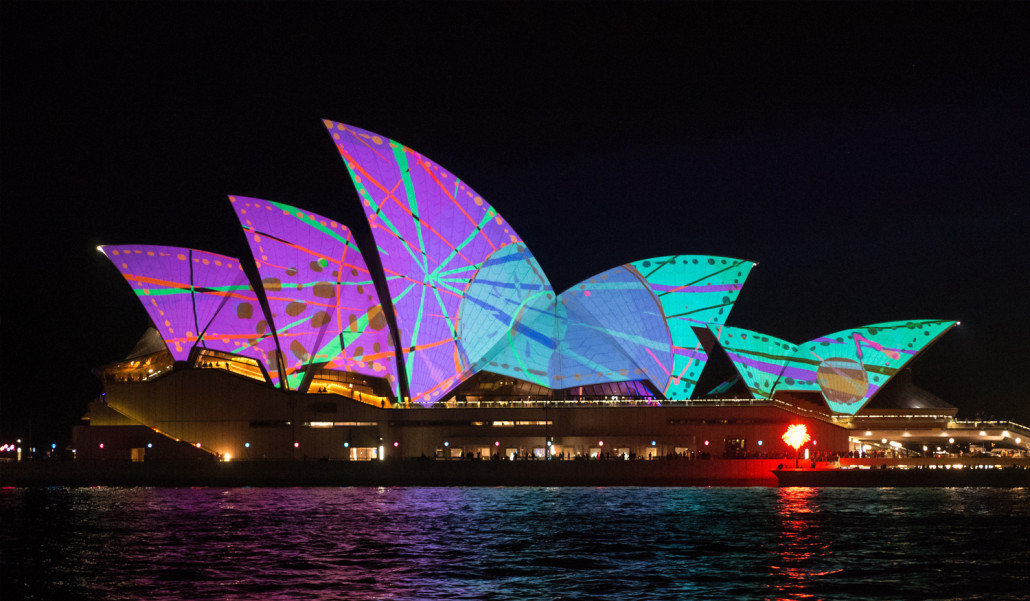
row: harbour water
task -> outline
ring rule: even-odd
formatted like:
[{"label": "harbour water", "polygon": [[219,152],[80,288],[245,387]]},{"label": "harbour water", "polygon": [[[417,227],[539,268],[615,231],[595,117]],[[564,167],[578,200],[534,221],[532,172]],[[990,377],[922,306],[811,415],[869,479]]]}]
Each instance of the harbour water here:
[{"label": "harbour water", "polygon": [[353,488],[51,488],[0,489],[0,599],[565,599],[1024,599],[1030,591],[1030,489],[946,488]]}]

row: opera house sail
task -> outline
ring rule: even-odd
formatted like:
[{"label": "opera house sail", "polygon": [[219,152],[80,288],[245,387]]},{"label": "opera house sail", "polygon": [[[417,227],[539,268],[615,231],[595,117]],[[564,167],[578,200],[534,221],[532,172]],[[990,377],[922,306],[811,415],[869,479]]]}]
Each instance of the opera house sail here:
[{"label": "opera house sail", "polygon": [[156,327],[175,361],[187,361],[194,349],[206,349],[258,360],[274,383],[279,376],[275,342],[269,323],[238,259],[195,249],[161,246],[133,245],[108,245],[99,248],[114,264],[132,288]]},{"label": "opera house sail", "polygon": [[958,323],[954,321],[928,320],[910,320],[875,324],[829,334],[799,345],[763,334],[738,328],[709,326],[756,398],[773,398],[777,392],[810,391],[819,393],[831,411],[841,414],[854,415],[895,375],[917,355],[932,344]]},{"label": "opera house sail", "polygon": [[261,278],[261,285],[270,309],[276,337],[284,357],[283,370],[290,389],[299,390],[309,367],[315,366],[342,371],[350,371],[386,379],[396,397],[398,392],[394,347],[372,278],[349,229],[334,220],[290,205],[240,196],[231,196],[230,200],[244,230]]}]

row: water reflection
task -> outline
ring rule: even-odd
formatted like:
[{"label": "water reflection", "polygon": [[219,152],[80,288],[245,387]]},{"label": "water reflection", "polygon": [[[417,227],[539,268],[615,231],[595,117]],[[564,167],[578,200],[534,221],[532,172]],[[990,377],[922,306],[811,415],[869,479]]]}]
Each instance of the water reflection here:
[{"label": "water reflection", "polygon": [[668,599],[815,598],[854,601],[876,598],[962,598],[990,593],[992,601],[1024,598],[1030,579],[1013,565],[1030,565],[1030,548],[998,541],[1030,541],[1030,490],[903,489],[397,488],[190,489],[132,488],[57,489],[0,490],[0,599],[480,599]]},{"label": "water reflection", "polygon": [[835,567],[833,541],[829,533],[833,531],[824,527],[824,517],[820,506],[819,489],[802,487],[779,488],[776,506],[776,521],[779,528],[776,560],[770,567],[776,583],[772,586],[778,598],[801,599],[818,598],[817,590],[823,579],[842,570]]}]

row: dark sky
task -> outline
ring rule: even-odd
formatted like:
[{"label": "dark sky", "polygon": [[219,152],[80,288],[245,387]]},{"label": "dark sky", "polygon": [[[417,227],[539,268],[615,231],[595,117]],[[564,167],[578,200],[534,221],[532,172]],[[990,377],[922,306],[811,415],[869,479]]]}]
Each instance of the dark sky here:
[{"label": "dark sky", "polygon": [[798,342],[861,324],[915,318],[959,319],[963,323],[914,363],[915,382],[962,409],[1030,423],[1030,406],[1024,372],[1030,360],[1027,275],[1030,271],[1030,7],[1025,4],[775,4],[453,3],[438,4],[82,3],[4,2],[0,7],[0,187],[4,284],[0,317],[4,378],[0,408],[4,418],[51,418],[66,428],[99,390],[90,368],[124,357],[146,326],[147,316],[113,266],[94,250],[98,244],[142,243],[187,246],[244,257],[248,248],[225,196],[239,194],[295,204],[338,219],[356,230],[367,228],[344,166],[320,120],[338,120],[394,138],[432,158],[467,181],[515,226],[558,290],[623,262],[668,254],[714,254],[758,261],[728,322]]}]

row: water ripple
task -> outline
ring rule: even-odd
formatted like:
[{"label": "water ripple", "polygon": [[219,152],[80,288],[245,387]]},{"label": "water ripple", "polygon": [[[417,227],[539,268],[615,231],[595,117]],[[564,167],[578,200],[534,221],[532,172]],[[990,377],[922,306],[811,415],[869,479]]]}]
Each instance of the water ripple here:
[{"label": "water ripple", "polygon": [[7,599],[641,599],[1022,599],[1030,583],[1027,570],[1012,567],[1030,565],[1030,491],[1025,489],[515,488],[76,488],[0,490],[0,597]]}]

